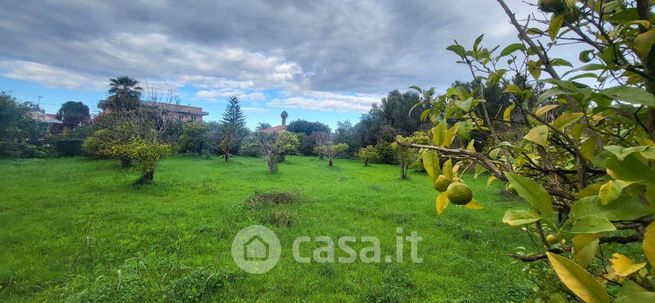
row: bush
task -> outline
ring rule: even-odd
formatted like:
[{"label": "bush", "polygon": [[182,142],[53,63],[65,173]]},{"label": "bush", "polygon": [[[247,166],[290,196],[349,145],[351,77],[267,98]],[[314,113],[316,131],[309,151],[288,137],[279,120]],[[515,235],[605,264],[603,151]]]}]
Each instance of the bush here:
[{"label": "bush", "polygon": [[63,156],[65,157],[82,155],[82,146],[85,140],[76,138],[63,138],[50,142],[55,152],[59,156]]},{"label": "bush", "polygon": [[391,146],[391,143],[387,142],[381,142],[375,145],[375,150],[379,156],[379,159],[378,157],[380,163],[391,164],[398,164],[397,159],[394,151]]},{"label": "bush", "polygon": [[121,159],[128,159],[131,163],[136,164],[136,168],[142,173],[142,177],[136,183],[149,183],[153,181],[155,168],[157,162],[172,152],[170,144],[151,142],[138,138],[134,138],[126,144],[118,144],[111,147],[111,155],[116,158]]},{"label": "bush", "polygon": [[240,155],[245,156],[253,157],[257,157],[262,155],[262,151],[260,146],[255,137],[251,135],[247,137],[246,137],[241,144]]}]

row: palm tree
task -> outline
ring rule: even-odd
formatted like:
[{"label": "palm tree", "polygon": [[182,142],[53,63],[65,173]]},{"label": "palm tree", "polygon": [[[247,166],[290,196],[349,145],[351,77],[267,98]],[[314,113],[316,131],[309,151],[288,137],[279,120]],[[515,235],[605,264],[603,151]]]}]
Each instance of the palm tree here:
[{"label": "palm tree", "polygon": [[286,120],[288,116],[288,112],[287,114],[286,110],[283,110],[281,114],[282,121],[282,125],[285,126],[286,126]]},{"label": "palm tree", "polygon": [[110,79],[110,88],[107,93],[110,95],[107,101],[107,107],[114,111],[127,110],[132,110],[138,107],[143,88],[137,85],[141,82],[126,76],[122,76],[116,78]]}]

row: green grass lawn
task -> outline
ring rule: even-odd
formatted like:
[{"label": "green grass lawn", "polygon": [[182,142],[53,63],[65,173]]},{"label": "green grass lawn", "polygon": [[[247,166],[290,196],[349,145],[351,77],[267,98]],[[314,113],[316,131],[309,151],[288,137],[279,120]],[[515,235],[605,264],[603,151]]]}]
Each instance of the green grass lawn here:
[{"label": "green grass lawn", "polygon": [[[434,213],[435,194],[425,173],[411,172],[409,180],[400,180],[397,166],[373,165],[366,167],[354,160],[336,160],[333,168],[315,158],[291,157],[279,166],[279,174],[268,174],[264,159],[234,158],[226,164],[219,158],[208,159],[189,156],[180,156],[161,161],[153,185],[131,186],[138,174],[120,168],[115,161],[100,161],[81,158],[34,160],[0,160],[0,301],[119,301],[190,301],[197,299],[213,301],[312,302],[376,301],[451,302],[492,302],[523,301],[530,286],[521,273],[522,264],[513,263],[507,255],[516,246],[527,245],[520,230],[510,228],[500,222],[505,208],[513,202],[501,194],[499,183],[487,189],[484,178],[467,180],[484,209],[475,211],[451,205],[440,218]],[[404,263],[301,264],[294,261],[291,252],[292,241],[299,236],[329,236],[336,240],[341,236],[376,236],[381,240],[382,254],[395,252],[396,227],[403,227],[405,235],[415,230],[423,239],[417,248],[423,264],[410,263],[407,248]],[[253,224],[263,224],[275,231],[283,247],[280,262],[269,273],[254,275],[241,272],[230,255],[232,239],[240,229]],[[300,197],[295,203],[251,209],[243,203],[256,192],[289,191]],[[303,250],[305,255],[311,255],[312,243]]]}]

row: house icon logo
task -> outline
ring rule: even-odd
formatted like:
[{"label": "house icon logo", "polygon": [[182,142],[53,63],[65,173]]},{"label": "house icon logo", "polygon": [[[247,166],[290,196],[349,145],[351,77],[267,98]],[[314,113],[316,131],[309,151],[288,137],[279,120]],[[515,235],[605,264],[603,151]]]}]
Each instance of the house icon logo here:
[{"label": "house icon logo", "polygon": [[275,266],[279,260],[281,249],[279,240],[274,232],[265,226],[257,225],[253,225],[242,229],[235,237],[232,244],[232,256],[236,264],[244,271],[253,274],[261,274],[267,272]]},{"label": "house icon logo", "polygon": [[245,243],[244,254],[244,259],[250,261],[262,261],[267,259],[269,254],[269,245],[259,235],[255,235],[249,240]]}]

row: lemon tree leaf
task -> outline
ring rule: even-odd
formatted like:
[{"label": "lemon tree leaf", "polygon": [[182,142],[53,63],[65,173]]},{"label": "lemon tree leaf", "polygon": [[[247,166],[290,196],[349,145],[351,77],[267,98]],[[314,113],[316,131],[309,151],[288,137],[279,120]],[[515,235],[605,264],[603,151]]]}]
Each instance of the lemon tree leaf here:
[{"label": "lemon tree leaf", "polygon": [[452,180],[453,176],[452,163],[451,159],[448,159],[444,164],[442,169],[444,176],[448,178],[450,180]]},{"label": "lemon tree leaf", "polygon": [[618,201],[606,205],[601,203],[600,199],[596,196],[588,196],[579,199],[573,203],[569,216],[574,219],[579,219],[590,215],[594,215],[605,218],[611,221],[624,220],[635,220],[653,213],[646,203],[637,197],[627,197]]},{"label": "lemon tree leaf", "polygon": [[571,125],[579,120],[583,115],[583,113],[579,112],[563,112],[554,122],[553,120],[552,126],[556,128],[561,130]]},{"label": "lemon tree leaf", "polygon": [[440,146],[443,141],[447,127],[446,121],[443,121],[433,128],[432,129],[433,144]]},{"label": "lemon tree leaf", "polygon": [[446,48],[447,50],[451,51],[461,57],[464,58],[466,54],[466,52],[463,46],[456,44],[452,45],[451,45]]},{"label": "lemon tree leaf", "polygon": [[447,197],[447,193],[445,192],[443,192],[439,194],[435,202],[436,208],[438,215],[441,215],[445,209],[449,204],[449,201]]},{"label": "lemon tree leaf", "polygon": [[502,222],[507,224],[511,226],[516,226],[528,224],[535,222],[540,220],[541,218],[539,214],[531,210],[520,210],[508,209],[505,213],[504,218],[503,216]]},{"label": "lemon tree leaf", "polygon": [[514,108],[515,108],[515,104],[513,103],[506,107],[503,113],[503,120],[506,121],[511,121],[511,113]]},{"label": "lemon tree leaf", "polygon": [[496,179],[497,181],[497,178],[496,177],[492,175],[493,176],[489,176],[489,178],[487,180],[487,187],[491,185]]},{"label": "lemon tree leaf", "polygon": [[427,150],[422,154],[423,165],[425,169],[428,174],[433,180],[437,180],[436,179],[440,173],[440,167],[439,156],[437,152],[433,150]]},{"label": "lemon tree leaf", "polygon": [[601,203],[605,205],[617,199],[621,194],[624,188],[636,182],[634,181],[610,180],[604,184],[600,187],[598,195],[601,201]]},{"label": "lemon tree leaf", "polygon": [[570,232],[575,234],[584,233],[592,233],[590,234],[605,232],[615,231],[616,227],[606,218],[593,215],[591,215],[582,218],[575,222]]},{"label": "lemon tree leaf", "polygon": [[650,303],[655,302],[655,292],[639,292],[628,295],[617,298],[616,303]]},{"label": "lemon tree leaf", "polygon": [[442,144],[443,147],[449,147],[452,143],[459,129],[459,124],[455,124],[455,125],[447,130],[444,137]]},{"label": "lemon tree leaf", "polygon": [[636,152],[640,152],[641,153],[650,149],[648,146],[644,146],[626,147],[615,145],[609,145],[604,147],[604,149],[610,152],[616,156],[618,160],[622,161],[629,155]]},{"label": "lemon tree leaf", "polygon": [[549,37],[553,40],[557,37],[558,33],[564,22],[565,15],[558,15],[553,17],[549,25],[548,30]]},{"label": "lemon tree leaf", "polygon": [[534,114],[537,116],[542,116],[548,112],[560,106],[557,104],[550,104],[542,106],[535,110]]},{"label": "lemon tree leaf", "polygon": [[505,173],[505,175],[518,194],[520,196],[528,202],[531,206],[542,214],[548,217],[553,216],[554,212],[552,204],[552,198],[544,188],[539,184],[521,175],[509,173]]},{"label": "lemon tree leaf", "polygon": [[652,47],[655,43],[655,29],[651,29],[644,33],[639,34],[634,40],[634,47],[635,51],[639,56],[643,58],[647,57]]},{"label": "lemon tree leaf", "polygon": [[525,139],[536,144],[544,146],[547,145],[548,141],[549,128],[545,125],[541,125],[533,128],[524,136],[524,140]]},{"label": "lemon tree leaf", "polygon": [[611,261],[613,270],[616,274],[622,277],[626,277],[638,271],[646,265],[646,263],[634,263],[631,259],[624,255],[619,253],[613,253]]},{"label": "lemon tree leaf", "polygon": [[645,105],[651,107],[655,107],[655,96],[648,92],[643,89],[637,87],[623,86],[618,86],[605,89],[600,91],[600,93],[612,98],[615,99],[638,105]]},{"label": "lemon tree leaf", "polygon": [[644,234],[643,244],[643,248],[644,254],[649,261],[651,266],[655,267],[655,222],[651,222],[647,228]]},{"label": "lemon tree leaf", "polygon": [[523,44],[519,43],[515,43],[507,46],[503,49],[498,57],[498,58],[510,55],[511,54],[516,51],[521,50],[525,50],[525,46]]},{"label": "lemon tree leaf", "polygon": [[477,201],[476,199],[472,199],[470,202],[465,205],[465,208],[477,210],[484,208],[483,205],[478,202]]},{"label": "lemon tree leaf", "polygon": [[598,235],[592,234],[580,234],[572,238],[573,250],[573,256],[576,262],[581,266],[585,268],[594,260],[595,256],[598,251],[599,247],[599,242]]},{"label": "lemon tree leaf", "polygon": [[559,255],[547,252],[547,257],[553,268],[564,285],[583,301],[587,303],[611,303],[610,298],[603,287],[592,275],[579,265],[571,260]]},{"label": "lemon tree leaf", "polygon": [[457,100],[454,102],[456,106],[460,108],[461,110],[465,112],[469,112],[471,110],[473,99],[474,98],[470,97],[464,100]]},{"label": "lemon tree leaf", "polygon": [[592,160],[596,152],[596,150],[597,146],[595,141],[594,138],[587,138],[580,146],[580,150],[585,159],[590,160]]}]

